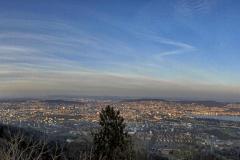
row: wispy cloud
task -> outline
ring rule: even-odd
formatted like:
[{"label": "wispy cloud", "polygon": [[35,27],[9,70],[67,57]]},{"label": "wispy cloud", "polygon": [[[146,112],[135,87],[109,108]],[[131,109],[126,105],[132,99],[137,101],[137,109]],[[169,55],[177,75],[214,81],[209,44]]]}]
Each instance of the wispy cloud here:
[{"label": "wispy cloud", "polygon": [[[61,25],[56,27],[57,30],[65,31],[64,28],[72,28],[71,33],[66,35],[60,33],[57,35],[45,33],[38,33],[37,31],[29,32],[10,31],[6,32],[0,33],[0,40],[4,45],[1,46],[0,51],[3,61],[3,58],[10,60],[16,59],[17,60],[25,59],[24,55],[25,56],[30,56],[25,60],[29,59],[29,63],[34,59],[44,59],[47,57],[62,59],[72,60],[73,61],[77,59],[78,61],[86,58],[93,63],[94,61],[99,60],[105,60],[106,62],[111,61],[111,63],[119,63],[119,61],[124,64],[125,59],[131,59],[137,62],[142,62],[143,58],[140,56],[139,52],[146,52],[139,47],[133,46],[127,41],[106,36],[100,36],[92,35],[86,31],[83,31],[70,26]],[[177,49],[173,51],[166,51],[162,53],[152,53],[148,55],[154,59],[156,55],[163,56],[178,54],[183,52],[188,49],[193,49],[190,45],[178,42],[144,34],[142,34],[141,37],[137,36],[131,38],[141,41],[147,39],[153,42],[161,44],[169,45]],[[31,26],[36,27],[40,23],[42,27],[46,24],[49,30],[55,29],[54,25],[56,22],[51,25],[51,22],[34,21],[30,22]],[[10,25],[17,23],[23,24],[26,22],[18,20],[17,22],[14,22],[12,20]],[[7,56],[6,56],[6,52],[13,52]],[[20,55],[20,49],[26,49],[21,51]],[[10,42],[14,39],[14,43]],[[16,54],[12,57],[11,54]]]},{"label": "wispy cloud", "polygon": [[157,36],[149,34],[142,34],[143,36],[143,38],[148,38],[148,39],[153,41],[153,42],[161,44],[170,45],[173,49],[157,53],[153,57],[153,59],[158,58],[163,58],[161,57],[176,55],[181,54],[185,54],[191,52],[196,51],[196,48],[193,46],[186,43],[184,43],[172,40]]},{"label": "wispy cloud", "polygon": [[176,3],[176,7],[177,13],[182,15],[183,16],[192,16],[202,14],[206,14],[210,12],[216,3],[216,1],[214,0],[181,0]]}]

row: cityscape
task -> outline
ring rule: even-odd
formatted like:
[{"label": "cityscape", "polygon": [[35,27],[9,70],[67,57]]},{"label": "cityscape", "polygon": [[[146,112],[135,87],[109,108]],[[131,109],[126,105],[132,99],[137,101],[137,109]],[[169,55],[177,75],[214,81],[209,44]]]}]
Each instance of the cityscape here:
[{"label": "cityscape", "polygon": [[236,149],[236,153],[231,153],[230,157],[236,156],[238,148],[240,144],[240,103],[227,103],[211,101],[170,101],[158,99],[124,99],[114,100],[110,99],[98,100],[91,98],[84,98],[77,100],[32,100],[10,101],[4,101],[0,103],[1,108],[0,117],[1,124],[13,125],[25,128],[32,128],[51,135],[54,137],[59,137],[68,143],[78,141],[82,138],[91,136],[91,132],[99,127],[98,123],[100,111],[108,105],[113,106],[117,111],[118,109],[125,120],[127,132],[134,138],[136,144],[143,143],[139,146],[145,147],[150,153],[160,153],[171,157],[171,154],[176,153],[182,149],[190,148],[192,149],[197,146],[208,147],[214,150],[221,152],[228,150],[233,151]]}]

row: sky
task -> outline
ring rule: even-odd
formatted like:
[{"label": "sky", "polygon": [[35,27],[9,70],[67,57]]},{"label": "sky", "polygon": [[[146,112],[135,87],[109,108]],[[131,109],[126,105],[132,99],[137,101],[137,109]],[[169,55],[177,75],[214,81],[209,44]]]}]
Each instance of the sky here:
[{"label": "sky", "polygon": [[60,95],[65,96],[113,96],[152,97],[232,101],[240,101],[240,63],[240,44],[240,1],[234,0],[131,0],[90,0],[86,1],[80,0],[43,0],[39,1],[27,0],[0,0],[0,98],[41,97],[47,97]]}]

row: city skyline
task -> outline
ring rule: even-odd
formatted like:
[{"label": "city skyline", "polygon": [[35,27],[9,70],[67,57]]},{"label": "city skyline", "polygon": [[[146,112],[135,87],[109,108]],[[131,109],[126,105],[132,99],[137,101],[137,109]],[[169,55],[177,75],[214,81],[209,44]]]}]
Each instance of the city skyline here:
[{"label": "city skyline", "polygon": [[240,48],[238,44],[240,34],[238,30],[240,26],[240,19],[239,15],[240,3],[236,1],[224,1],[206,0],[188,1],[184,0],[176,1],[158,1],[154,0],[130,1],[87,1],[40,1],[36,2],[25,0],[27,1],[0,1],[0,98],[9,97],[44,97],[56,95],[68,95],[72,96],[81,95],[104,96],[163,97],[167,97],[195,99],[209,99],[225,101],[237,101],[240,97],[240,76],[238,72],[240,68],[239,62],[240,56],[238,52]]}]

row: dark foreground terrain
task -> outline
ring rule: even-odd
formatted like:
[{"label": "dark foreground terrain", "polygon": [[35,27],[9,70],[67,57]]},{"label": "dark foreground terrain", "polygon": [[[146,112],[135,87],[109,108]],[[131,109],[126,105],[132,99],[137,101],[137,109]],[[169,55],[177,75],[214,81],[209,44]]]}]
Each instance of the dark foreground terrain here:
[{"label": "dark foreground terrain", "polygon": [[[82,137],[81,140],[72,142],[67,142],[62,139],[51,137],[42,132],[37,131],[29,128],[21,128],[12,126],[4,125],[0,125],[0,159],[3,160],[60,160],[84,160],[93,159],[93,155],[92,151],[93,147],[92,139],[88,137]],[[169,159],[202,160],[229,160],[231,159],[236,160],[240,160],[239,152],[239,148],[235,150],[227,151],[220,153],[211,150],[211,148],[199,148],[194,151],[186,150],[174,154],[172,150],[170,154],[174,155],[178,154],[178,158],[174,157],[170,158],[164,157],[160,150],[158,154],[154,153],[150,153],[142,148],[140,142],[135,142],[134,150],[135,152],[135,159],[140,159],[165,160]]]}]

